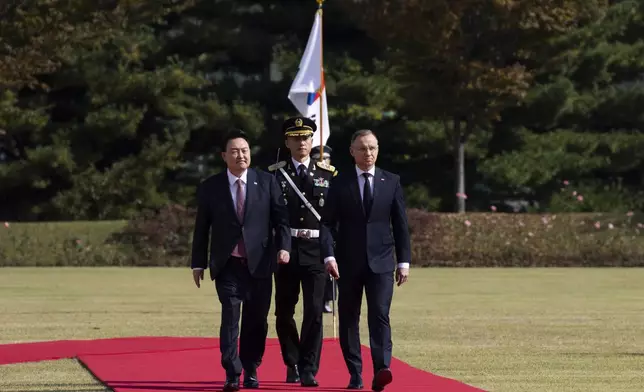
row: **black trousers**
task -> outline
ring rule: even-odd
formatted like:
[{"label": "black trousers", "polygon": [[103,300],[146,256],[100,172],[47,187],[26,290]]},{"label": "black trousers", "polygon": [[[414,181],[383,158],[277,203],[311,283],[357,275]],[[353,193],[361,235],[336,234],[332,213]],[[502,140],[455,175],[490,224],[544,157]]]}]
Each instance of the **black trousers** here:
[{"label": "black trousers", "polygon": [[[232,256],[215,280],[216,289],[222,309],[220,331],[221,363],[228,377],[239,376],[243,370],[253,371],[260,365],[264,354],[268,327],[267,319],[272,293],[272,278],[258,279],[252,277],[244,260]],[[241,334],[239,326],[240,316],[242,321]],[[239,354],[238,351],[238,336],[239,338]]]},{"label": "black trousers", "polygon": [[345,272],[338,281],[339,292],[338,297],[339,332],[340,344],[348,371],[352,375],[362,375],[362,363],[359,327],[363,290],[366,294],[368,317],[368,326],[374,373],[384,368],[390,368],[392,353],[392,345],[389,313],[393,294],[394,278],[393,273],[375,274],[367,267],[359,273],[350,275]]},{"label": "black trousers", "polygon": [[[328,276],[321,262],[310,265],[300,265],[293,252],[289,264],[279,266],[275,275],[276,285],[276,330],[280,344],[284,363],[288,366],[298,365],[300,372],[311,372],[314,376],[318,373],[323,337],[323,315],[325,280]],[[301,336],[299,336],[294,318],[295,308],[299,300],[300,284],[302,288],[303,310],[303,319],[301,327]]]}]

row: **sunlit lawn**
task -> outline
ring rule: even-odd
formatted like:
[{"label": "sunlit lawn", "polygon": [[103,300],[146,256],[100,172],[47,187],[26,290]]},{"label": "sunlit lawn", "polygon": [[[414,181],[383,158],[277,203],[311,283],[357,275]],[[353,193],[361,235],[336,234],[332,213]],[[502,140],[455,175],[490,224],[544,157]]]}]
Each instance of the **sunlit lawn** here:
[{"label": "sunlit lawn", "polygon": [[[394,335],[394,355],[416,367],[492,391],[644,391],[644,269],[413,269],[410,283],[395,292],[392,319]],[[219,319],[219,307],[212,284],[196,290],[189,269],[70,268],[24,269],[0,268],[0,343],[66,339],[83,339],[145,335],[216,336]],[[102,387],[73,360],[0,366],[0,391],[103,391]],[[326,336],[332,336],[332,316],[325,316]],[[362,326],[363,343],[368,343],[364,310]],[[270,335],[275,336],[272,310]]]}]

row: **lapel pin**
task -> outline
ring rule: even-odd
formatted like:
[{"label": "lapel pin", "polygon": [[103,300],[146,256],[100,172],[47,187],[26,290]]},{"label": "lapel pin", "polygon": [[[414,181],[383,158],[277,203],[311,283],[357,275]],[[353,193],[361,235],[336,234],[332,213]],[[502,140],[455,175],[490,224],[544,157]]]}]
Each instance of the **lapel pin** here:
[{"label": "lapel pin", "polygon": [[259,183],[255,182],[254,181],[254,185],[257,185]]},{"label": "lapel pin", "polygon": [[381,181],[385,181],[385,179],[383,178],[381,178]]}]

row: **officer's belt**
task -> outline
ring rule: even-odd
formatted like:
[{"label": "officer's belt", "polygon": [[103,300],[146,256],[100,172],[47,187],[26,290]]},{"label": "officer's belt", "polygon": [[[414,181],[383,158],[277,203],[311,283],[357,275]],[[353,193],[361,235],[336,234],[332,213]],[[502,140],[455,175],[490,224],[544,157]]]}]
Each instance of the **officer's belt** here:
[{"label": "officer's belt", "polygon": [[281,166],[279,169],[292,188],[300,198],[306,206],[320,222],[321,218],[317,211],[316,211],[312,205],[301,192],[294,183],[290,177],[285,171]]},{"label": "officer's belt", "polygon": [[295,229],[291,228],[290,230],[293,237],[310,239],[319,238],[319,230],[305,229]]}]

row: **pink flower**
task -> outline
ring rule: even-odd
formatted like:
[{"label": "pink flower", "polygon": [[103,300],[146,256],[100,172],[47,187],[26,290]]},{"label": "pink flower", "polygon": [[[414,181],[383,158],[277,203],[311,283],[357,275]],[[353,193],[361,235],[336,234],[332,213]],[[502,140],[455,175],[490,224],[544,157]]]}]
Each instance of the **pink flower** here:
[{"label": "pink flower", "polygon": [[601,225],[601,223],[599,222],[595,222],[594,226],[596,229],[600,229]]},{"label": "pink flower", "polygon": [[465,220],[464,223],[467,227],[470,227],[472,223],[468,220]]},{"label": "pink flower", "polygon": [[497,211],[497,207],[493,205],[491,206],[490,207],[491,211],[495,212]]},{"label": "pink flower", "polygon": [[10,225],[9,222],[4,222],[4,226],[7,228],[9,228]]},{"label": "pink flower", "polygon": [[467,199],[467,195],[463,193],[456,193],[456,196],[459,198]]},{"label": "pink flower", "polygon": [[626,216],[631,217],[634,215],[633,211],[630,211],[626,213]]},{"label": "pink flower", "polygon": [[568,186],[569,185],[569,181],[568,180],[564,180],[563,183],[563,185]]},{"label": "pink flower", "polygon": [[578,201],[583,202],[584,199],[582,195],[578,195],[577,198]]}]

